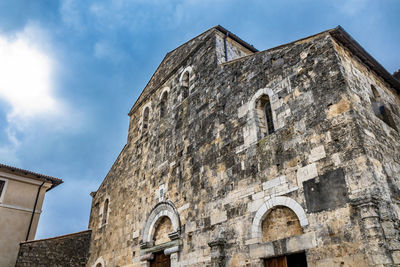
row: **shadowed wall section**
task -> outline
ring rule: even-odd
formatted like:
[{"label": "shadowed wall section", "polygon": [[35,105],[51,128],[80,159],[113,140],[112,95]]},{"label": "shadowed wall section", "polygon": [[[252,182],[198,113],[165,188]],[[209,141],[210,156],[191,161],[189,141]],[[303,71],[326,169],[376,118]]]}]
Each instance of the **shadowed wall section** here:
[{"label": "shadowed wall section", "polygon": [[48,239],[37,240],[24,242],[20,244],[20,249],[17,260],[16,267],[29,266],[66,266],[65,263],[69,266],[85,266],[89,255],[89,251],[91,234],[91,230],[90,230],[80,232]]}]

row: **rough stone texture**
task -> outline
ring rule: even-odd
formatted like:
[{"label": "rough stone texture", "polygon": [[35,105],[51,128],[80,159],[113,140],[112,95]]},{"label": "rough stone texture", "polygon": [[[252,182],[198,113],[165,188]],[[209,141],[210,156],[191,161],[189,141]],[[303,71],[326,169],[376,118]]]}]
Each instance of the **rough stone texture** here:
[{"label": "rough stone texture", "polygon": [[31,266],[50,266],[55,267],[80,266],[85,266],[89,256],[89,250],[91,234],[91,230],[81,232],[53,238],[40,240],[29,241],[21,243],[17,261],[16,267]]},{"label": "rough stone texture", "polygon": [[168,235],[171,231],[172,233],[172,227],[170,219],[168,217],[164,217],[159,221],[159,225],[156,227],[154,235],[154,244],[157,245],[168,242],[170,241]]},{"label": "rough stone texture", "polygon": [[[392,113],[395,124],[400,125],[400,98],[395,89],[347,49],[347,43],[336,38],[333,30],[258,53],[251,53],[232,40],[229,54],[236,59],[224,62],[223,35],[214,27],[168,54],[131,110],[127,143],[104,180],[93,197],[89,227],[93,229],[89,267],[102,257],[106,266],[146,266],[153,253],[159,251],[171,253],[171,266],[261,266],[264,258],[305,251],[309,266],[393,266],[400,264],[399,222],[400,206],[400,137],[397,131],[375,116],[371,106],[371,83],[378,89],[382,100]],[[275,206],[292,207],[295,214],[304,214],[303,218],[298,217],[303,233],[265,242],[256,234],[263,230],[252,222],[261,220]],[[169,243],[156,244],[151,240],[142,240],[143,234],[152,233],[155,224],[165,216],[181,222],[175,224]],[[258,98],[267,94],[270,100],[275,132],[264,136],[255,107]],[[182,97],[179,79],[190,66],[189,97]],[[109,196],[110,202],[107,225],[101,227],[101,207]],[[167,87],[169,91],[164,114],[160,119],[160,97]],[[142,116],[145,106],[150,108],[148,129],[142,132]],[[282,225],[280,231],[288,231]]]},{"label": "rough stone texture", "polygon": [[345,177],[342,169],[336,169],[338,170],[328,171],[319,177],[307,181],[303,183],[304,189],[305,199],[306,197],[307,208],[309,212],[317,212],[325,210],[329,210],[335,209],[348,203],[348,194],[344,177]]},{"label": "rough stone texture", "polygon": [[283,238],[294,236],[302,234],[302,229],[300,225],[299,219],[293,211],[286,207],[277,207],[272,209],[264,220],[262,224],[262,241],[264,242],[282,239]]},{"label": "rough stone texture", "polygon": [[399,70],[393,73],[393,75],[396,79],[400,81],[400,68]]}]

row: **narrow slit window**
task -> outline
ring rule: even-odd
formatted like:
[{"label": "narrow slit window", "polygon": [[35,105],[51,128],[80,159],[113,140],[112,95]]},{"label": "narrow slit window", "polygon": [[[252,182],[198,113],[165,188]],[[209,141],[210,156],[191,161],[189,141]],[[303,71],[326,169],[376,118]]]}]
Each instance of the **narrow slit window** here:
[{"label": "narrow slit window", "polygon": [[149,109],[150,108],[146,107],[143,114],[143,127],[142,125],[143,131],[146,131],[148,129],[149,115]]},{"label": "narrow slit window", "polygon": [[189,93],[189,72],[187,71],[183,74],[182,79],[181,85],[182,95],[182,99],[184,99],[188,97]]},{"label": "narrow slit window", "polygon": [[160,105],[160,118],[163,118],[165,116],[167,107],[168,93],[169,92],[164,92],[161,98]]},{"label": "narrow slit window", "polygon": [[268,100],[265,104],[264,110],[265,114],[266,121],[268,130],[268,134],[270,134],[274,132],[274,128],[272,114],[271,105],[269,99]]},{"label": "narrow slit window", "polygon": [[108,211],[109,201],[107,198],[104,204],[103,210],[102,221],[102,225],[106,224],[107,222]]},{"label": "narrow slit window", "polygon": [[259,125],[261,131],[264,136],[271,134],[274,132],[274,127],[272,111],[271,104],[269,97],[270,96],[264,95],[257,100],[256,105],[256,112],[258,117]]}]

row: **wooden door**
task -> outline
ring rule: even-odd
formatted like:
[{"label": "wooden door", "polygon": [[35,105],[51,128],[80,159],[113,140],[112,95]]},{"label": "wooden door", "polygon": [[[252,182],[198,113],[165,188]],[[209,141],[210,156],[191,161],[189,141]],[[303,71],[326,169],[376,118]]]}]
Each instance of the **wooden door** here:
[{"label": "wooden door", "polygon": [[170,267],[170,257],[169,255],[165,255],[162,251],[161,253],[158,253],[154,254],[154,258],[150,263],[150,267]]},{"label": "wooden door", "polygon": [[287,260],[285,256],[280,256],[282,257],[278,257],[269,259],[265,259],[264,264],[265,262],[265,267],[288,267],[287,262]]}]

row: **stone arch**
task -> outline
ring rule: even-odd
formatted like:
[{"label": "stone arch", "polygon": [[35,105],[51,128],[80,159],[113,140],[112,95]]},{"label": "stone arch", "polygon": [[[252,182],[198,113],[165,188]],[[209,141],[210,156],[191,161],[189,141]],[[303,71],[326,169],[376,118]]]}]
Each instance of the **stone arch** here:
[{"label": "stone arch", "polygon": [[159,96],[160,101],[161,100],[165,92],[168,94],[169,94],[170,90],[170,88],[168,87],[164,87],[161,91],[160,95]]},{"label": "stone arch", "polygon": [[149,109],[151,115],[152,110],[151,106],[151,102],[147,102],[149,103],[146,103],[143,107],[141,111],[141,115],[143,116],[143,114],[146,108],[150,108]]},{"label": "stone arch", "polygon": [[268,96],[272,102],[275,96],[275,95],[272,89],[270,88],[261,88],[253,95],[250,101],[250,110],[255,110],[256,108],[256,103],[258,99],[264,95]]},{"label": "stone arch", "polygon": [[181,99],[182,100],[188,97],[190,92],[190,81],[194,78],[192,77],[193,73],[193,70],[191,66],[187,66],[182,72],[179,79],[179,87],[180,92],[179,92]]},{"label": "stone arch", "polygon": [[168,103],[169,90],[171,90],[167,87],[166,87],[161,91],[159,104],[160,114],[160,118],[163,118],[166,113],[167,113]]},{"label": "stone arch", "polygon": [[189,66],[185,68],[182,72],[179,79],[179,82],[182,86],[183,78],[184,80],[184,76],[187,72],[189,75],[189,80],[192,77],[193,73],[193,68],[190,66]]},{"label": "stone arch", "polygon": [[258,210],[253,220],[251,232],[252,232],[252,238],[261,238],[262,232],[262,223],[268,214],[271,209],[278,206],[282,206],[286,207],[290,209],[295,213],[299,220],[300,224],[303,228],[309,224],[304,210],[301,205],[291,198],[282,196],[277,196],[279,197],[274,197],[270,199],[263,204],[261,206]]},{"label": "stone arch", "polygon": [[108,222],[109,208],[109,198],[106,198],[103,205],[102,223],[102,225],[106,224]]},{"label": "stone arch", "polygon": [[258,114],[258,105],[261,99],[265,98],[269,100],[268,101],[271,107],[270,106],[271,112],[271,116],[272,122],[271,120],[272,125],[277,125],[276,116],[276,115],[273,109],[271,108],[273,103],[275,99],[275,95],[272,89],[268,88],[262,88],[257,91],[252,97],[250,101],[249,109],[250,111],[250,120],[254,120],[256,123],[257,128],[260,129],[261,124],[263,123],[262,120]]},{"label": "stone arch", "polygon": [[163,217],[168,217],[171,222],[173,232],[169,234],[171,239],[175,239],[179,238],[181,230],[181,224],[178,212],[174,205],[169,201],[161,202],[156,205],[152,210],[149,215],[146,221],[144,229],[142,235],[142,242],[146,244],[151,244],[153,240],[153,235],[158,222]]},{"label": "stone arch", "polygon": [[103,267],[107,266],[105,264],[105,262],[102,257],[99,257],[96,261],[92,266],[95,267]]},{"label": "stone arch", "polygon": [[274,132],[274,127],[272,111],[270,98],[267,94],[262,94],[256,101],[256,108],[255,106],[256,118],[258,123],[258,127],[264,137],[265,136],[271,134]]},{"label": "stone arch", "polygon": [[[100,203],[99,214],[99,221],[98,228],[101,228],[108,224],[110,212],[111,212],[111,200],[109,195],[107,194],[106,194],[104,199],[105,200]],[[106,204],[107,202],[107,206],[106,208]]]},{"label": "stone arch", "polygon": [[245,149],[259,141],[259,140],[265,136],[267,131],[263,131],[263,128],[261,127],[262,121],[260,121],[260,117],[258,114],[257,103],[260,98],[265,95],[269,99],[270,107],[271,107],[272,123],[274,126],[274,131],[280,129],[283,125],[282,123],[277,121],[276,113],[274,109],[276,106],[277,96],[271,88],[262,88],[257,90],[251,98],[247,103],[240,111],[239,117],[246,116],[246,127],[243,128],[243,135],[245,136],[244,140],[244,144],[238,149],[242,150]]},{"label": "stone arch", "polygon": [[151,106],[151,102],[149,102],[145,105],[144,105],[141,111],[141,128],[142,132],[146,132],[148,127],[149,127],[149,123],[151,118],[152,110]]}]

